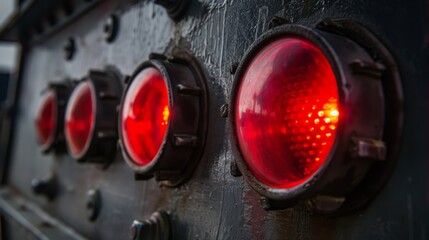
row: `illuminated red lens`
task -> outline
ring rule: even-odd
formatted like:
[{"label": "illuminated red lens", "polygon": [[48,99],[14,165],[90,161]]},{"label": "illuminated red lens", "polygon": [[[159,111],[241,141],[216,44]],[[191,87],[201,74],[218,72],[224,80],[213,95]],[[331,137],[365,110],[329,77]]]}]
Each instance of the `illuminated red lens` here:
[{"label": "illuminated red lens", "polygon": [[155,157],[159,150],[165,137],[166,131],[169,121],[170,113],[168,91],[164,78],[156,68],[150,67],[143,70],[135,79],[130,86],[126,94],[123,104],[121,116],[121,127],[123,144],[134,162],[141,166],[149,164]]},{"label": "illuminated red lens", "polygon": [[42,103],[36,117],[36,128],[39,141],[42,146],[47,145],[52,142],[55,134],[56,116],[56,106],[55,93],[52,91],[50,91],[43,96]]},{"label": "illuminated red lens", "polygon": [[334,144],[339,119],[338,90],[335,76],[329,62],[320,49],[313,44],[303,39],[289,37],[277,40],[263,48],[251,61],[243,75],[236,100],[235,115],[235,125],[239,146],[244,159],[253,174],[262,182],[274,188],[289,188],[302,184],[319,170],[328,157]]},{"label": "illuminated red lens", "polygon": [[65,131],[67,143],[72,154],[76,156],[81,156],[89,144],[93,130],[94,126],[95,116],[95,106],[93,93],[91,83],[87,81],[81,83],[76,87],[71,96],[66,110],[65,123]]}]

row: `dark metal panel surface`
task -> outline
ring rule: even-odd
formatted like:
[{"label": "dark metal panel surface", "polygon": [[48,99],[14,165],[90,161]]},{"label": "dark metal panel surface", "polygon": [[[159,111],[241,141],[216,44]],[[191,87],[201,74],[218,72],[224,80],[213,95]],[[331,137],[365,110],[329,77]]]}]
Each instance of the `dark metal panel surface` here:
[{"label": "dark metal panel surface", "polygon": [[[63,225],[62,223],[48,215],[38,207],[32,203],[20,197],[9,189],[3,189],[0,193],[0,203],[2,215],[10,217],[20,225],[18,232],[24,232],[32,237],[45,240],[48,239],[77,240],[85,240],[85,238],[81,237],[73,230]],[[12,239],[19,239],[14,237],[9,237]],[[12,230],[9,227],[6,231]],[[16,232],[12,232],[9,234],[13,234]]]},{"label": "dark metal panel surface", "polygon": [[[95,9],[48,40],[30,48],[26,59],[9,175],[9,184],[37,203],[50,213],[91,239],[127,239],[132,219],[146,219],[156,210],[170,211],[174,239],[426,239],[429,228],[427,218],[429,214],[427,145],[427,78],[424,45],[425,30],[424,13],[425,6],[423,1],[379,0],[347,1],[333,0],[249,1],[245,0],[225,1],[193,1],[189,11],[183,20],[176,23],[169,19],[163,8],[150,2],[121,3],[112,0],[103,2]],[[365,209],[350,216],[338,218],[328,218],[310,214],[302,204],[288,210],[265,212],[259,204],[259,196],[240,178],[233,178],[228,170],[232,155],[225,119],[220,117],[219,106],[228,102],[233,79],[229,72],[232,63],[239,61],[247,47],[266,30],[267,22],[276,15],[284,17],[295,23],[313,24],[327,17],[349,17],[362,23],[378,35],[392,51],[401,69],[405,99],[405,117],[404,136],[396,171],[387,185],[376,199]],[[169,54],[175,48],[184,48],[194,53],[209,73],[210,107],[209,133],[204,156],[190,181],[177,189],[160,188],[154,180],[134,182],[132,171],[127,167],[119,152],[113,163],[106,169],[90,164],[78,164],[66,155],[57,156],[41,154],[37,145],[33,123],[40,92],[50,81],[81,78],[91,69],[103,69],[107,65],[114,65],[124,74],[128,75],[153,52]],[[32,194],[30,184],[32,178],[43,178],[53,173],[58,175],[61,187],[60,196],[50,203]],[[85,193],[92,188],[99,188],[103,201],[99,218],[93,223],[86,220],[85,205]],[[104,41],[102,29],[104,22],[111,13],[117,14],[121,25],[116,39],[111,45]],[[63,60],[62,46],[69,37],[74,37],[77,44],[77,52],[71,61]]]}]

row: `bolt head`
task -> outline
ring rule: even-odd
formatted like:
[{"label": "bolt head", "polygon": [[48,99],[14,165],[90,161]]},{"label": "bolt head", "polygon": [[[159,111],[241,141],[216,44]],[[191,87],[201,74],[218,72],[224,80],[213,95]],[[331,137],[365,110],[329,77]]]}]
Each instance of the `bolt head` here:
[{"label": "bolt head", "polygon": [[101,208],[101,195],[98,189],[92,189],[88,191],[86,197],[86,203],[87,217],[89,221],[95,221],[97,218],[99,214],[99,212]]},{"label": "bolt head", "polygon": [[106,21],[103,28],[103,32],[105,40],[109,43],[113,41],[116,37],[118,31],[118,27],[119,23],[118,19],[115,15],[111,15]]},{"label": "bolt head", "polygon": [[73,38],[69,38],[66,42],[63,48],[64,58],[67,60],[71,60],[73,57],[76,49],[75,42]]}]

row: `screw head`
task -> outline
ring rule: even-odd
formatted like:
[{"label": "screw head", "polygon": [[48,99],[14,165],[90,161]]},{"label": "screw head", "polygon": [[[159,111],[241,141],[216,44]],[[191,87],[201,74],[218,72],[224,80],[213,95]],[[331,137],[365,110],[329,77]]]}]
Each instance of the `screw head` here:
[{"label": "screw head", "polygon": [[104,26],[103,29],[104,37],[107,43],[113,42],[113,41],[116,37],[118,30],[119,25],[119,21],[117,17],[115,15],[111,15],[106,21]]},{"label": "screw head", "polygon": [[143,221],[134,220],[131,226],[130,231],[130,239],[134,240],[151,239],[167,240],[170,239],[170,222],[169,217],[167,213],[160,211],[162,212],[157,212],[153,213],[151,217],[147,220]]},{"label": "screw head", "polygon": [[51,176],[45,179],[33,179],[31,182],[31,186],[34,194],[38,195],[42,195],[46,197],[49,200],[53,200],[56,196],[58,191],[58,187],[57,180],[55,176]]},{"label": "screw head", "polygon": [[97,218],[101,209],[101,195],[99,190],[97,189],[91,189],[87,192],[86,199],[87,219],[90,221],[95,221]]},{"label": "screw head", "polygon": [[73,38],[69,38],[64,45],[63,50],[64,56],[66,60],[71,60],[73,57],[76,50],[76,46],[75,41]]}]

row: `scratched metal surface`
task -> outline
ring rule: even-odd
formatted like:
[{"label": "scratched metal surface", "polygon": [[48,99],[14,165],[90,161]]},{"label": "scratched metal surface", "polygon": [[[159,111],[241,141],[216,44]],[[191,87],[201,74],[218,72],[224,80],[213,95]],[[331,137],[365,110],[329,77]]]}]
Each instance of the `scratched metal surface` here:
[{"label": "scratched metal surface", "polygon": [[[191,8],[184,19],[176,24],[168,18],[164,9],[147,1],[121,3],[111,0],[105,2],[45,42],[30,49],[26,60],[10,171],[9,184],[43,207],[49,212],[91,239],[127,239],[132,219],[145,219],[157,210],[171,211],[173,239],[427,239],[429,234],[429,202],[427,118],[427,81],[424,39],[425,33],[424,2],[400,0],[365,0],[357,1],[327,0],[253,1],[241,0],[227,1],[193,0]],[[390,181],[377,198],[365,209],[351,216],[334,219],[310,215],[302,205],[289,210],[266,212],[260,207],[258,195],[240,178],[233,178],[228,169],[232,159],[231,148],[227,136],[226,119],[220,118],[219,107],[228,101],[232,84],[232,77],[229,73],[230,64],[239,61],[247,47],[266,30],[266,23],[275,15],[285,17],[295,23],[312,24],[326,17],[350,17],[366,25],[380,37],[393,52],[401,68],[405,99],[405,132],[399,156],[398,166]],[[41,154],[36,143],[33,123],[39,94],[49,81],[57,81],[67,78],[81,78],[91,69],[102,69],[107,65],[114,65],[124,74],[131,74],[138,65],[145,61],[151,52],[168,53],[175,47],[181,47],[192,51],[204,65],[210,76],[208,83],[210,91],[210,118],[208,139],[204,155],[191,180],[177,189],[160,188],[154,180],[135,182],[132,173],[118,153],[115,162],[104,170],[92,164],[78,164],[66,155],[57,156]],[[47,177],[52,172],[58,173],[61,184],[61,194],[54,202],[48,202],[31,194],[30,179]],[[93,224],[87,221],[85,215],[85,192],[91,188],[99,188],[102,194],[103,204],[100,216]],[[111,44],[104,43],[102,29],[105,18],[112,12],[120,17],[120,27],[117,39]],[[77,39],[77,53],[72,61],[63,61],[62,45],[70,35]]]}]

